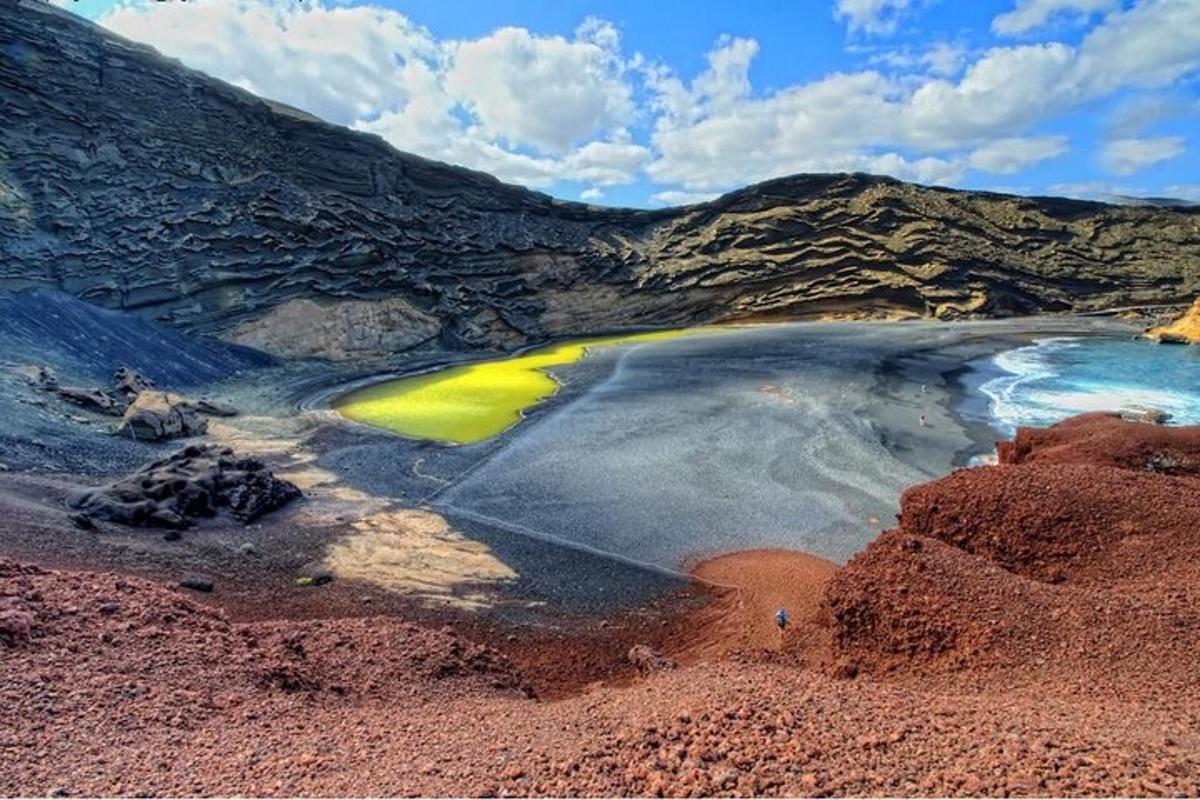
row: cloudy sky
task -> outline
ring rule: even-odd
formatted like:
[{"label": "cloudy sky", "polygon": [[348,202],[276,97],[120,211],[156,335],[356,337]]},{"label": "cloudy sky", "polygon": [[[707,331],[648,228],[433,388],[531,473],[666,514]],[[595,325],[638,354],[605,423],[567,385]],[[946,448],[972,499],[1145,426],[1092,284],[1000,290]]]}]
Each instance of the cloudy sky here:
[{"label": "cloudy sky", "polygon": [[400,149],[478,169],[561,197],[614,205],[652,206],[697,201],[766,178],[804,171],[867,171],[930,184],[1071,196],[1164,195],[1200,200],[1200,0],[627,0],[423,0],[189,0],[55,0],[61,5],[222,79],[346,126],[379,134]]}]

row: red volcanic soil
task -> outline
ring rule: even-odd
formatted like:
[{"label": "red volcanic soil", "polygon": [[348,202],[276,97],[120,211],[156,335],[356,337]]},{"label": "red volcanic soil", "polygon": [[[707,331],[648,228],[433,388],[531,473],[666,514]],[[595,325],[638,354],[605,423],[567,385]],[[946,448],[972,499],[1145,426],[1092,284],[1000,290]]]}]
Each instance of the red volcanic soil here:
[{"label": "red volcanic soil", "polygon": [[[998,466],[964,470],[904,494],[900,528],[884,534],[842,569],[793,552],[751,551],[702,562],[695,574],[716,586],[711,603],[674,626],[661,656],[642,653],[645,673],[548,699],[529,696],[537,663],[505,656],[506,636],[486,645],[389,617],[236,623],[174,589],[114,574],[57,572],[0,562],[0,793],[11,794],[496,795],[975,795],[1200,795],[1200,551],[1200,476],[1188,471],[1200,430],[1159,428],[1092,415],[1041,431],[1021,431]],[[791,608],[796,625],[782,637],[769,618],[780,605]]]}]

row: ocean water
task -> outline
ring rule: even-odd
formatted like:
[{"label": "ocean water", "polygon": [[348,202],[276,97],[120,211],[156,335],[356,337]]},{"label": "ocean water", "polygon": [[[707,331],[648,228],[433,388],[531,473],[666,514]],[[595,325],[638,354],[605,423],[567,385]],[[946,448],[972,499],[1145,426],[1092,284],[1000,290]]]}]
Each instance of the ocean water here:
[{"label": "ocean water", "polygon": [[1039,340],[1033,344],[998,354],[986,366],[990,377],[978,387],[988,401],[989,421],[996,430],[1010,437],[1019,426],[1045,426],[1077,414],[1092,411],[1115,411],[1132,406],[1156,408],[1170,414],[1169,425],[1200,424],[1200,348],[1158,345],[1150,342],[1123,339],[1058,337]]}]

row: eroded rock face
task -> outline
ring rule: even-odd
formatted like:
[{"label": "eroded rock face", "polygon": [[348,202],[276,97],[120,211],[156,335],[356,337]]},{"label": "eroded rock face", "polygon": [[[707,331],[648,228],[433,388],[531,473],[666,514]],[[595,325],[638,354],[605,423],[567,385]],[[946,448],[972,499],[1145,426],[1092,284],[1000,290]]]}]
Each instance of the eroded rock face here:
[{"label": "eroded rock face", "polygon": [[242,323],[226,336],[231,341],[283,357],[317,357],[345,361],[360,356],[403,351],[437,336],[442,328],[438,319],[397,298],[369,301],[342,300],[319,303],[304,298],[285,301],[258,319]]},{"label": "eroded rock face", "polygon": [[[606,209],[555,200],[484,175],[397,152],[377,137],[341,129],[208,78],[36,0],[21,0],[0,15],[0,42],[8,43],[0,67],[0,152],[0,290],[55,286],[105,306],[129,309],[199,332],[227,333],[281,352],[345,353],[402,347],[436,330],[447,347],[509,347],[547,336],[752,318],[812,316],[992,316],[1161,303],[1200,292],[1193,265],[1200,260],[1200,211],[1101,204],[932,189],[865,175],[810,175],[776,179],[698,206],[652,211]],[[314,345],[285,343],[271,330],[307,317],[300,299],[335,307]],[[361,338],[346,331],[362,313],[373,320]],[[388,311],[353,303],[383,300],[404,303]]]},{"label": "eroded rock face", "polygon": [[197,518],[212,516],[222,509],[228,510],[236,519],[247,524],[301,496],[301,492],[294,484],[278,478],[260,461],[236,457],[231,449],[206,445],[188,447],[164,459],[152,463],[132,474],[107,486],[79,493],[68,500],[68,504],[90,518],[135,526],[162,527],[180,529],[190,527]]}]

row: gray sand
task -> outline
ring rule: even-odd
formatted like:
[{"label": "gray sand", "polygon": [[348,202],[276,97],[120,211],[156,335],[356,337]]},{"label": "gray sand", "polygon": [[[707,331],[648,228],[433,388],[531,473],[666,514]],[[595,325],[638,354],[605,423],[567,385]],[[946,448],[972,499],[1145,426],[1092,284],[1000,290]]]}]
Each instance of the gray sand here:
[{"label": "gray sand", "polygon": [[541,412],[505,437],[505,442],[431,499],[438,510],[502,530],[556,539],[665,569],[678,569],[698,555],[762,546],[790,547],[844,562],[893,521],[903,489],[947,472],[972,454],[991,450],[986,429],[968,427],[953,411],[960,399],[952,377],[965,360],[1018,345],[1030,336],[1061,332],[1125,333],[1125,328],[1098,321],[1024,320],[986,323],[804,323],[750,327],[712,335],[641,344],[622,350],[605,378],[579,386],[573,367],[558,372],[573,398]]}]

